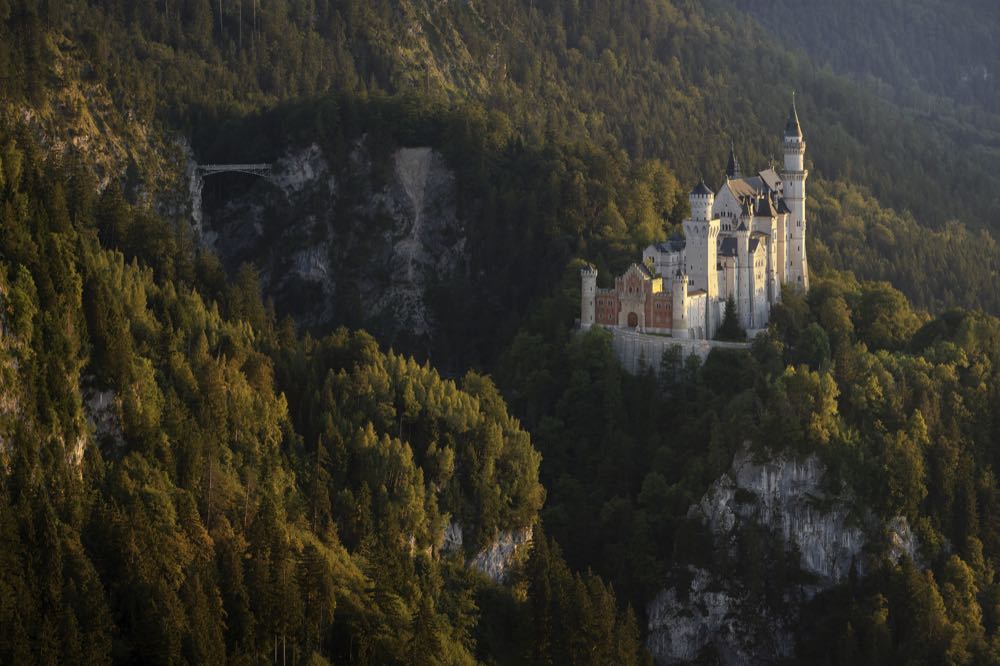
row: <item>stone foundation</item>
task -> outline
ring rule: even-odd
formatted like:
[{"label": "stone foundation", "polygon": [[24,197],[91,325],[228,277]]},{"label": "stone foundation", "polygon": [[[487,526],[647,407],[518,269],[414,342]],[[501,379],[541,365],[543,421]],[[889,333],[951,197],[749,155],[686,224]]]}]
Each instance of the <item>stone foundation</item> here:
[{"label": "stone foundation", "polygon": [[683,360],[693,354],[704,361],[712,349],[749,349],[750,345],[746,343],[725,342],[701,339],[687,339],[642,333],[620,328],[608,328],[612,335],[612,347],[625,370],[632,374],[638,374],[647,368],[658,374],[663,353],[674,346],[680,347]]}]

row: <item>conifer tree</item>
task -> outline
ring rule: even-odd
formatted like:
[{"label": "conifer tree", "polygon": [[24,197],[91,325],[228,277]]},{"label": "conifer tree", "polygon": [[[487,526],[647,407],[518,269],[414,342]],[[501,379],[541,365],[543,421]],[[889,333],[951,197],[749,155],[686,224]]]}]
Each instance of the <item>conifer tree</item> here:
[{"label": "conifer tree", "polygon": [[734,297],[731,294],[727,299],[725,305],[723,320],[716,334],[717,340],[730,341],[744,341],[746,338],[746,331],[740,326],[738,313]]}]

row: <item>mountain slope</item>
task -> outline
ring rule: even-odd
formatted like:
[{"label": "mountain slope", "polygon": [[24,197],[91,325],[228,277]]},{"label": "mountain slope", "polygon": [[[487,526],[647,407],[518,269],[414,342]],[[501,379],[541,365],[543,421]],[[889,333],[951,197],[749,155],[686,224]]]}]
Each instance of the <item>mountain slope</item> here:
[{"label": "mountain slope", "polygon": [[[10,55],[3,60],[14,97],[27,101],[46,98],[51,72],[72,51],[78,69],[104,87],[128,120],[107,118],[108,127],[148,126],[157,138],[143,154],[164,153],[156,127],[188,132],[200,161],[275,160],[291,149],[305,148],[331,129],[348,143],[362,130],[377,130],[402,146],[435,148],[444,154],[459,179],[468,219],[477,219],[496,206],[488,184],[497,178],[497,162],[536,149],[595,154],[606,165],[660,159],[679,182],[691,183],[701,174],[718,179],[732,139],[748,168],[765,166],[780,150],[778,135],[792,89],[798,90],[814,183],[832,181],[841,206],[848,205],[846,184],[917,224],[890,231],[898,243],[890,257],[935,255],[928,264],[943,267],[954,256],[989,255],[968,263],[960,278],[934,270],[919,286],[894,262],[855,261],[853,252],[838,251],[845,229],[831,235],[829,222],[818,223],[816,237],[833,249],[817,253],[816,269],[849,269],[866,278],[891,278],[922,306],[936,310],[953,304],[998,309],[994,290],[981,286],[997,257],[974,240],[979,229],[993,230],[1000,207],[996,131],[969,112],[938,116],[893,103],[819,67],[728,5],[669,1],[563,4],[556,2],[443,3],[409,0],[400,3],[320,2],[260,7],[257,16],[233,3],[218,6],[193,0],[159,8],[142,4],[117,7],[70,2],[42,11],[18,2],[5,15]],[[545,249],[526,258],[524,265],[562,264],[574,252],[601,261],[601,248],[586,249],[580,233],[544,240]],[[617,223],[605,192],[582,204],[574,228]],[[627,227],[650,226],[640,194],[622,191],[612,197]],[[360,118],[371,106],[353,104],[352,98],[379,100],[382,90],[404,95],[390,114]],[[502,307],[519,311],[538,293],[515,277],[504,281],[515,295]],[[549,196],[538,179],[509,193],[524,202]],[[949,234],[947,247],[922,229],[942,229],[953,219],[974,231]],[[452,117],[461,116],[467,133],[459,143],[439,130]],[[522,234],[553,226],[522,209]],[[678,220],[679,212],[659,211],[658,236]],[[158,182],[145,160],[134,160],[142,183]],[[849,245],[869,244],[871,231],[854,227]],[[338,104],[351,108],[335,121],[321,109]],[[181,217],[176,194],[160,209]],[[481,283],[467,295],[496,292],[495,284]],[[345,163],[345,152],[325,156],[336,169]],[[575,177],[575,163],[548,167]],[[912,39],[918,29],[903,21],[898,30]],[[170,189],[149,185],[128,190],[137,194]],[[278,142],[268,122],[285,125]],[[519,259],[513,248],[501,252],[509,263]],[[898,216],[878,213],[884,228]],[[477,265],[488,261],[489,251],[472,258]],[[487,359],[492,354],[476,352],[467,359]],[[672,194],[661,189],[653,194],[666,201]],[[617,266],[628,252],[607,259]],[[43,133],[58,136],[58,125]]]}]

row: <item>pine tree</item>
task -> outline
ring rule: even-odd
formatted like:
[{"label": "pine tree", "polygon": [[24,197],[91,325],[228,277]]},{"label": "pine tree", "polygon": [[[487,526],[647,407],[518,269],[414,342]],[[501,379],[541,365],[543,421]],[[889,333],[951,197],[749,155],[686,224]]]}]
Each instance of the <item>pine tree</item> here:
[{"label": "pine tree", "polygon": [[723,320],[716,334],[716,339],[724,341],[746,341],[746,331],[741,327],[734,297],[731,294],[726,301]]}]

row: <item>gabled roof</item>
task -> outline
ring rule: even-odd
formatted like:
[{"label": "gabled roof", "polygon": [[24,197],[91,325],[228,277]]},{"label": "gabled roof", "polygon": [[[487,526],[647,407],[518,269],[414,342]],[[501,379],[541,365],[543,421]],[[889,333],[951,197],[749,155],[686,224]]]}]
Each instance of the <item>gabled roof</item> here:
[{"label": "gabled roof", "polygon": [[723,256],[737,256],[737,239],[731,236],[722,238],[718,251],[718,255]]},{"label": "gabled roof", "polygon": [[656,277],[649,268],[645,264],[641,263],[633,263],[631,267],[634,267],[645,277],[650,279]]},{"label": "gabled roof", "polygon": [[758,173],[762,182],[773,192],[777,192],[781,190],[782,181],[777,172],[772,167]]},{"label": "gabled roof", "polygon": [[767,191],[764,181],[758,176],[753,177],[733,179],[726,182],[723,187],[728,186],[736,198],[742,201],[748,198],[755,197]]}]

